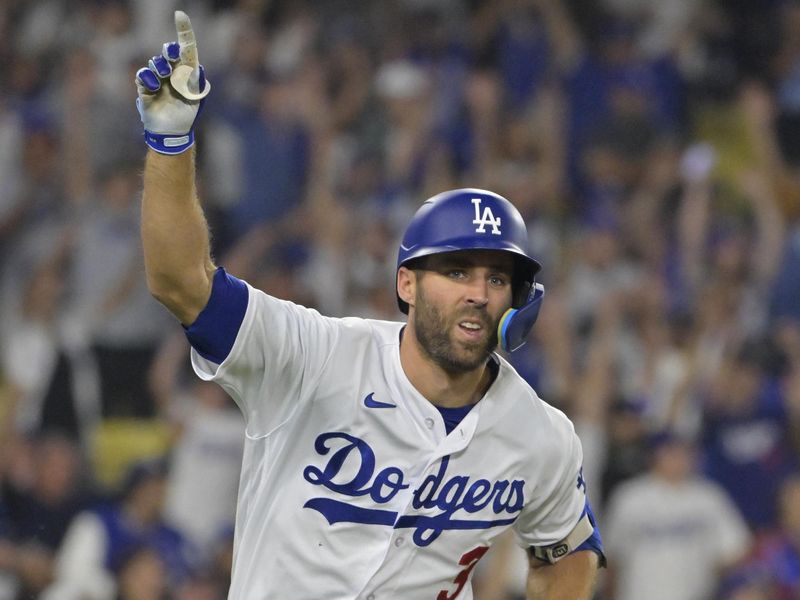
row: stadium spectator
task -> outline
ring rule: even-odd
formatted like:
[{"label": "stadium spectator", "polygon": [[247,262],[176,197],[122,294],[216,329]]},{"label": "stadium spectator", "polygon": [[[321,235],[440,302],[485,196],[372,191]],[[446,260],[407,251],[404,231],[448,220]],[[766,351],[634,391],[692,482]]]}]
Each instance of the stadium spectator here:
[{"label": "stadium spectator", "polygon": [[[162,460],[136,463],[130,470],[123,486],[120,500],[80,514],[73,521],[57,557],[54,583],[47,591],[45,597],[54,599],[91,597],[100,600],[114,598],[119,591],[115,575],[131,556],[144,546],[155,553],[163,565],[168,584],[175,587],[188,576],[190,567],[186,543],[177,531],[164,521],[163,511],[167,470]],[[148,566],[152,566],[145,556],[143,569],[149,571]]]},{"label": "stadium spectator", "polygon": [[754,564],[755,570],[763,573],[765,577],[770,579],[774,587],[772,598],[776,600],[789,600],[800,596],[800,474],[794,473],[785,479],[781,485],[778,498],[778,509],[779,517],[777,530],[760,541]]},{"label": "stadium spectator", "polygon": [[723,486],[748,522],[756,530],[775,525],[778,488],[782,479],[797,466],[798,456],[792,444],[792,415],[786,400],[785,389],[775,375],[770,372],[768,345],[753,341],[746,344],[733,356],[726,357],[712,388],[708,392],[704,401],[706,407],[702,443],[705,454],[705,470],[709,477]]},{"label": "stadium spectator", "polygon": [[10,563],[6,568],[15,575],[18,597],[35,597],[53,580],[55,556],[73,518],[89,502],[83,492],[81,477],[81,462],[78,448],[73,440],[54,434],[50,434],[31,439],[29,447],[32,458],[28,482],[22,478],[9,478],[3,483],[0,504],[4,511],[5,532],[0,534],[5,540],[7,555]]},{"label": "stadium spectator", "polygon": [[745,556],[749,549],[751,537],[746,525],[735,507],[717,485],[694,474],[695,457],[691,443],[671,433],[661,433],[652,440],[652,463],[649,472],[619,485],[610,499],[606,516],[605,536],[609,553],[610,579],[607,597],[622,600],[647,598],[651,600],[672,600],[709,597],[714,593],[719,576]]}]

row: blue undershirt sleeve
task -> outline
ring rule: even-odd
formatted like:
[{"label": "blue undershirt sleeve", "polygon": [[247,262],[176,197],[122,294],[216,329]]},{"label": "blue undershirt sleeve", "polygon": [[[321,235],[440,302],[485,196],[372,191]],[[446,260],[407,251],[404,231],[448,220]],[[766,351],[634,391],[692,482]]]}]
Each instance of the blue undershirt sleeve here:
[{"label": "blue undershirt sleeve", "polygon": [[602,539],[591,506],[587,499],[584,514],[588,515],[591,524],[593,528],[593,532],[591,536],[574,550],[575,551],[589,550],[595,552],[599,558],[599,563],[602,568],[606,565],[606,558],[604,552]]},{"label": "blue undershirt sleeve", "polygon": [[192,324],[184,328],[185,334],[192,347],[204,358],[216,364],[221,364],[231,351],[244,318],[248,303],[248,292],[246,284],[241,280],[228,274],[220,266],[213,276],[211,295],[206,305]]}]

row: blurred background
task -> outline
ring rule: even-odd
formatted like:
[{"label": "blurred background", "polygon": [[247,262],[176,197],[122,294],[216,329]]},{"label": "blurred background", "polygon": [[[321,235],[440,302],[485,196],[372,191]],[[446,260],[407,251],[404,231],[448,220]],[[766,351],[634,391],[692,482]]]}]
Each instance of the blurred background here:
[{"label": "blurred background", "polygon": [[[601,525],[609,561],[596,598],[608,600],[800,599],[800,3],[795,0],[148,0],[2,0],[0,15],[0,600],[217,599],[226,596],[243,422],[224,392],[191,376],[182,329],[145,289],[138,226],[143,146],[133,84],[134,72],[174,36],[172,10],[187,10],[197,32],[201,60],[214,86],[197,130],[200,195],[211,225],[215,261],[259,288],[334,316],[355,315],[400,320],[394,293],[395,248],[408,218],[425,198],[444,189],[466,186],[489,188],[510,198],[525,216],[547,296],[529,344],[509,358],[544,399],[572,417],[584,446],[584,478]],[[524,597],[525,556],[509,536],[487,554],[474,574],[476,600],[515,600]]]}]

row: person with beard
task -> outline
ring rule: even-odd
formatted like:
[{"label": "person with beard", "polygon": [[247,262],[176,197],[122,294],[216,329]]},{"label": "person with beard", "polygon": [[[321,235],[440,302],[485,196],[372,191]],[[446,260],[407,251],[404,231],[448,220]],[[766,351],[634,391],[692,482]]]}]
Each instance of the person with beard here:
[{"label": "person with beard", "polygon": [[527,254],[527,232],[521,215],[507,199],[489,191],[469,188],[447,191],[424,202],[410,222],[399,249],[396,277],[397,306],[408,316],[404,323],[357,318],[328,318],[311,309],[265,294],[212,263],[207,225],[197,197],[194,174],[193,128],[200,104],[210,88],[197,59],[196,41],[187,16],[178,10],[175,21],[179,39],[137,72],[138,104],[149,148],[144,169],[142,236],[148,284],[153,295],[186,327],[195,374],[223,386],[246,417],[246,437],[238,503],[230,598],[405,598],[470,599],[473,568],[502,532],[512,528],[530,556],[528,597],[552,600],[589,600],[597,569],[604,561],[602,542],[585,494],[580,443],[566,415],[545,403],[495,350],[498,345],[511,352],[523,344],[537,316],[544,289],[534,281],[541,265]]}]

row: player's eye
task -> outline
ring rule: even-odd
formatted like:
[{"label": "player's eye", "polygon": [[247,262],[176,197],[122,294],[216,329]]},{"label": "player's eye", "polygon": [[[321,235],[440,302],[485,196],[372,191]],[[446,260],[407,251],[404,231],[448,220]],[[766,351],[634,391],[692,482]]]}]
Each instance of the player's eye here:
[{"label": "player's eye", "polygon": [[453,279],[463,279],[467,277],[466,271],[461,269],[449,269],[447,272],[447,276]]},{"label": "player's eye", "polygon": [[509,281],[507,277],[502,275],[492,275],[489,279],[490,285],[497,287],[502,287],[508,285]]}]

